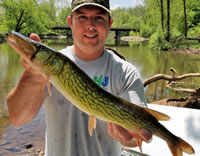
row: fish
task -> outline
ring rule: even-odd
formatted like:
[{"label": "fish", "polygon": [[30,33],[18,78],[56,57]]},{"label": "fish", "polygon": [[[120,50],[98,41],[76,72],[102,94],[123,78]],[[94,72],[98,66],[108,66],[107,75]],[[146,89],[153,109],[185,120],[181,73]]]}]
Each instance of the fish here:
[{"label": "fish", "polygon": [[[27,62],[34,63],[34,69],[37,70],[47,77],[50,83],[74,105],[82,111],[88,114],[89,117],[88,122],[88,126],[89,134],[92,136],[93,130],[96,126],[96,118],[101,120],[119,125],[131,132],[133,132],[133,135],[137,133],[139,129],[144,128],[150,131],[154,135],[162,139],[167,143],[170,150],[173,156],[182,156],[183,153],[194,154],[195,152],[192,146],[181,138],[175,135],[169,131],[166,127],[162,125],[159,121],[167,121],[171,118],[169,116],[163,113],[144,107],[134,104],[125,99],[113,94],[108,92],[99,86],[83,71],[70,59],[66,56],[59,52],[39,42],[29,39],[31,38],[26,37],[21,34],[14,31],[10,31],[12,32],[6,34],[6,39],[8,43],[22,58],[26,59]],[[142,151],[142,140],[139,135],[135,135],[135,140],[141,151]]]}]

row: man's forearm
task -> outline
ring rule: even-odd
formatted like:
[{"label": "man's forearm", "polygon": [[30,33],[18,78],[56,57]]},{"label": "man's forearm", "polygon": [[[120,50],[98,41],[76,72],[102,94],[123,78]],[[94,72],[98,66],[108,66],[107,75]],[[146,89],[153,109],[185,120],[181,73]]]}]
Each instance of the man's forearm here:
[{"label": "man's forearm", "polygon": [[24,71],[16,87],[8,94],[7,98],[7,102],[10,120],[14,125],[19,126],[24,124],[30,121],[37,115],[46,96],[45,87],[47,82],[45,79],[38,75],[36,75],[32,73]]}]

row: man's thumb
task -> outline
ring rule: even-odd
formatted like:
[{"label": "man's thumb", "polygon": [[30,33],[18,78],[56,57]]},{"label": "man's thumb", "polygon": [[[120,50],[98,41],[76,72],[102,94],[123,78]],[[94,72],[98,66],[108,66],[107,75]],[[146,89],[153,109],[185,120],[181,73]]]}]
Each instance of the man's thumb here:
[{"label": "man's thumb", "polygon": [[41,42],[40,38],[37,34],[33,33],[30,35],[30,39],[40,42]]}]

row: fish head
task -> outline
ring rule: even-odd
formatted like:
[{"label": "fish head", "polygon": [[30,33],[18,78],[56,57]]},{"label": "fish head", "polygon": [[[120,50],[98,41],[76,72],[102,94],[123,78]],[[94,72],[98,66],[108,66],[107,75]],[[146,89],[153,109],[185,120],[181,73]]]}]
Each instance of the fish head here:
[{"label": "fish head", "polygon": [[26,60],[31,58],[35,51],[37,51],[37,46],[41,45],[40,44],[39,42],[32,40],[31,39],[24,36],[14,31],[9,32],[11,33],[7,33],[5,37],[8,43],[22,58],[26,59]]},{"label": "fish head", "polygon": [[44,72],[41,68],[41,64],[37,63],[35,63],[33,59],[32,59],[36,52],[40,49],[41,43],[33,40],[29,38],[24,36],[21,34],[14,31],[10,31],[12,32],[6,34],[5,37],[9,45],[25,60],[28,65],[26,65],[32,68],[37,71],[46,78],[48,77],[46,72]]}]

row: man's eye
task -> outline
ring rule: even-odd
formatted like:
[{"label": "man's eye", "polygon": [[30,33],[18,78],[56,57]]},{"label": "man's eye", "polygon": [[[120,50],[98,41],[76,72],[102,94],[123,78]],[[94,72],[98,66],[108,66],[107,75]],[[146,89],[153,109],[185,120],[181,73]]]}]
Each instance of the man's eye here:
[{"label": "man's eye", "polygon": [[105,19],[101,16],[97,16],[96,19],[99,20],[103,20]]},{"label": "man's eye", "polygon": [[86,19],[88,17],[84,16],[80,16],[77,18],[82,19]]}]

